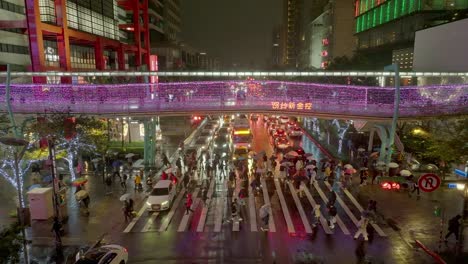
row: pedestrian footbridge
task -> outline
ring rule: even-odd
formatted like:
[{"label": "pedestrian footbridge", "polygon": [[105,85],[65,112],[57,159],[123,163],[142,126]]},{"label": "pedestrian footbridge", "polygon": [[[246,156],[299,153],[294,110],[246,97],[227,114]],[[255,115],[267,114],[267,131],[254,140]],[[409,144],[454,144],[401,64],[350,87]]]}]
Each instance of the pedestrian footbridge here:
[{"label": "pedestrian footbridge", "polygon": [[[81,113],[101,115],[175,115],[191,113],[266,112],[282,114],[307,115],[341,117],[357,117],[363,119],[387,119],[393,116],[395,104],[395,88],[293,82],[271,81],[207,81],[205,82],[179,82],[152,84],[103,84],[95,85],[11,84],[10,102],[13,112],[25,114],[40,113],[55,111],[70,111],[74,113]],[[400,89],[400,118],[414,118],[468,114],[468,84],[453,85],[421,86],[417,87],[405,86]],[[7,112],[5,85],[0,85],[0,111]]]}]

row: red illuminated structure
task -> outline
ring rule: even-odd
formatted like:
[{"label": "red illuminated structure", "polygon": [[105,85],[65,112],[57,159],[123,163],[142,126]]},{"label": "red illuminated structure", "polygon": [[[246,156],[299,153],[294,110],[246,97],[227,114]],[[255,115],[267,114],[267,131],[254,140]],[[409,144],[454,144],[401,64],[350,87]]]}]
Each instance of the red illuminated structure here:
[{"label": "red illuminated structure", "polygon": [[[70,46],[71,44],[94,48],[95,70],[105,70],[107,57],[103,54],[107,51],[116,52],[118,70],[125,70],[125,54],[134,54],[134,63],[131,65],[137,68],[143,65],[150,66],[150,43],[148,21],[148,0],[123,0],[117,1],[117,5],[121,8],[126,11],[127,17],[131,14],[131,23],[121,24],[118,27],[132,35],[132,44],[121,43],[118,39],[112,39],[99,35],[78,30],[68,25],[69,21],[67,18],[67,0],[52,0],[53,4],[54,16],[55,21],[49,21],[45,22],[41,20],[40,1],[36,0],[25,0],[25,9],[26,21],[21,20],[15,21],[0,21],[0,28],[22,28],[27,29],[31,59],[31,71],[49,71],[53,70],[68,71],[72,70],[71,51]],[[58,66],[47,65],[44,42],[49,40],[57,43]],[[34,82],[45,82],[45,78],[36,78]],[[65,82],[72,81],[69,77],[65,77],[60,81]]]}]

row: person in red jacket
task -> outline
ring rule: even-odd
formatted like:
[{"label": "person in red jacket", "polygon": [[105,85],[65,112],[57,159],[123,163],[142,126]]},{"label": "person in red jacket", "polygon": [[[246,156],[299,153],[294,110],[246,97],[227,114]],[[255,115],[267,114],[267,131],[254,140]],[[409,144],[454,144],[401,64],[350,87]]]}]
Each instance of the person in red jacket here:
[{"label": "person in red jacket", "polygon": [[161,175],[161,180],[167,180],[168,178],[168,174],[167,176],[166,172],[163,171]]},{"label": "person in red jacket", "polygon": [[191,208],[191,207],[193,203],[192,195],[193,194],[189,193],[188,192],[185,204],[186,206],[186,214],[190,213],[189,212],[189,211],[194,212]]}]

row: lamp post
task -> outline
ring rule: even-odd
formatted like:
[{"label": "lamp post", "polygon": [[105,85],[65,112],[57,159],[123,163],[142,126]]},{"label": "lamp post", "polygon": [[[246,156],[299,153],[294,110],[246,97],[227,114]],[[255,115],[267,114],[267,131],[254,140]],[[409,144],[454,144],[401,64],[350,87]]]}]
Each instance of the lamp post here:
[{"label": "lamp post", "polygon": [[9,146],[15,147],[16,150],[18,147],[22,147],[21,152],[15,151],[14,156],[14,170],[16,181],[17,186],[18,198],[19,203],[17,215],[18,215],[18,221],[21,228],[23,243],[24,251],[23,249],[25,263],[29,263],[28,258],[28,253],[26,243],[26,237],[25,230],[23,225],[24,221],[24,216],[22,211],[24,202],[22,192],[22,186],[20,178],[19,163],[23,157],[29,143],[28,141],[21,139],[9,137],[0,137],[0,143]]},{"label": "lamp post", "polygon": [[387,146],[386,157],[385,161],[386,167],[388,170],[388,166],[391,160],[393,145],[394,145],[394,141],[397,123],[399,115],[400,97],[400,81],[399,68],[398,64],[392,64],[383,68],[386,71],[390,71],[394,72],[395,97],[394,98],[394,112],[392,120],[391,130],[390,131],[389,140]]}]

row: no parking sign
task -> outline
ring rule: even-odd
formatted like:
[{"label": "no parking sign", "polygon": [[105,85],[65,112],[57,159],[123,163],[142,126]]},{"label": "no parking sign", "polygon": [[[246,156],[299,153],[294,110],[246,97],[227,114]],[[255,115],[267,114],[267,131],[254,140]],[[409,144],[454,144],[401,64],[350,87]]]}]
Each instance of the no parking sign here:
[{"label": "no parking sign", "polygon": [[435,174],[431,173],[429,173],[421,176],[418,181],[418,185],[421,190],[425,192],[431,192],[435,190],[439,187],[441,183],[441,179]]}]

